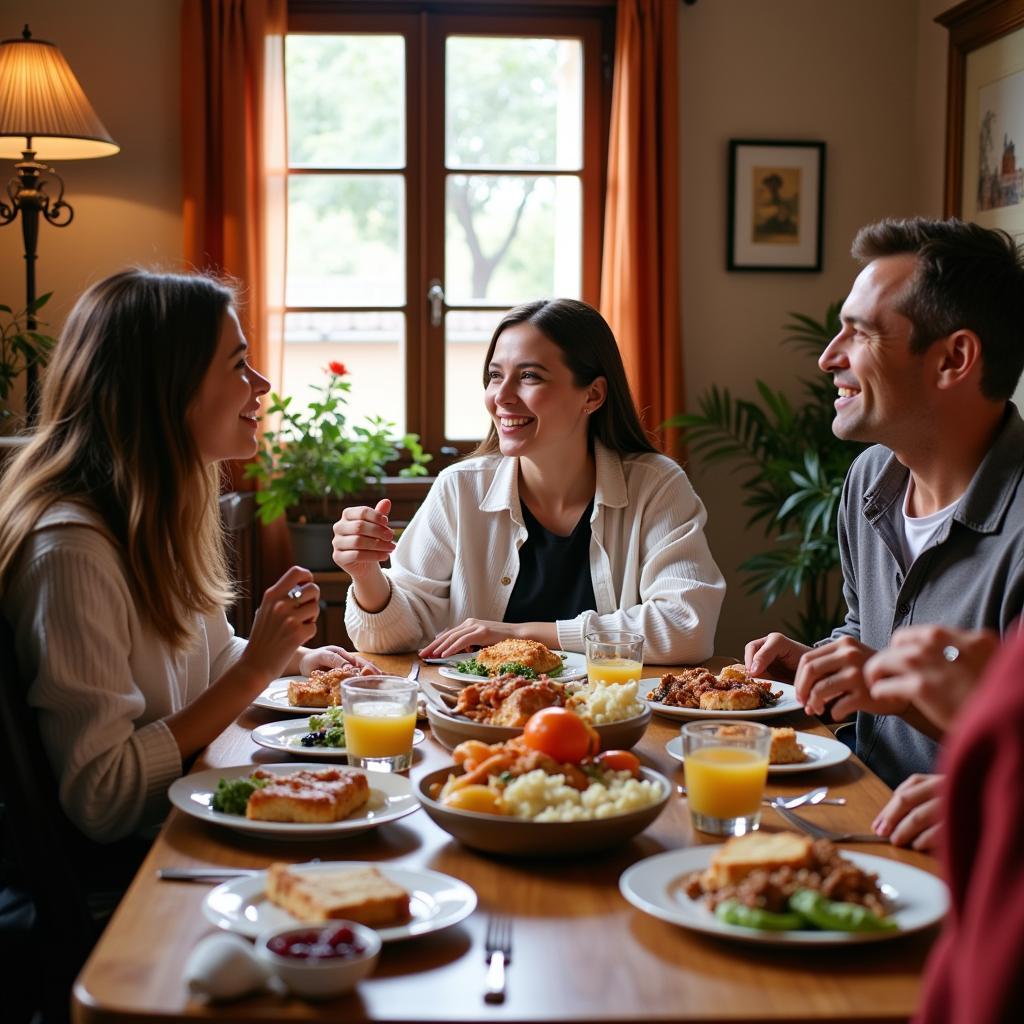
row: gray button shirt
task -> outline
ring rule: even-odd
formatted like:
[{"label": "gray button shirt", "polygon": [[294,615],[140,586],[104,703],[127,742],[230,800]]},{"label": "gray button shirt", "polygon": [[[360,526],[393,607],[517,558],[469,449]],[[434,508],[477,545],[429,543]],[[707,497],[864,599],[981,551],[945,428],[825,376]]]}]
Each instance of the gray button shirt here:
[{"label": "gray button shirt", "polygon": [[[1024,606],[1024,422],[1011,402],[994,442],[950,518],[939,528],[914,563],[905,566],[901,544],[901,500],[910,473],[888,449],[877,445],[858,456],[845,480],[838,525],[847,617],[831,639],[850,634],[876,650],[887,646],[895,629],[913,624],[938,624],[966,628],[991,628],[1005,634]],[[934,772],[937,744],[896,716],[878,716],[859,711],[856,724],[857,754],[892,788],[914,772]]]}]

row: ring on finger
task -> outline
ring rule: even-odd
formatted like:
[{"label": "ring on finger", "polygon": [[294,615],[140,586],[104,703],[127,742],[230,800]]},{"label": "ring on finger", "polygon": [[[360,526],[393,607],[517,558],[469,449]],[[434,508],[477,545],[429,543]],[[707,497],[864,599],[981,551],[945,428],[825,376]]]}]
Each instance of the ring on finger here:
[{"label": "ring on finger", "polygon": [[303,589],[301,585],[296,585],[287,592],[287,596],[294,602],[298,604],[301,600],[303,595]]},{"label": "ring on finger", "polygon": [[958,647],[951,644],[946,646],[942,650],[942,656],[950,663],[957,661],[961,653]]}]

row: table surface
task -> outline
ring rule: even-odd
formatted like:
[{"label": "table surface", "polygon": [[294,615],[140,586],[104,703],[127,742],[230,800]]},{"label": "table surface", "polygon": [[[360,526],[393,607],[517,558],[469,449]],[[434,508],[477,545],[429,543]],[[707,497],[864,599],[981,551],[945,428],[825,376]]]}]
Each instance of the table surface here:
[{"label": "table surface", "polygon": [[[685,800],[674,794],[667,808],[647,830],[623,847],[573,860],[520,860],[475,853],[438,828],[422,811],[349,838],[298,844],[251,837],[206,824],[174,809],[75,985],[72,1008],[76,1022],[234,1020],[285,1021],[316,1019],[393,1022],[592,1021],[904,1021],[915,1009],[922,967],[936,930],[882,943],[841,948],[786,948],[748,945],[703,935],[655,919],[630,906],[617,889],[620,874],[634,862],[661,852],[722,841],[691,830]],[[375,861],[443,872],[466,881],[479,895],[478,909],[464,922],[439,933],[385,946],[376,973],[351,995],[318,1004],[267,994],[212,1008],[190,999],[182,978],[184,961],[199,939],[215,930],[200,911],[210,885],[157,880],[158,867],[264,867],[273,860],[302,861],[313,858]],[[822,783],[849,801],[845,807],[817,807],[806,814],[827,827],[864,831],[891,791],[853,756],[841,765],[806,773],[769,777],[769,793],[795,793]],[[282,716],[250,707],[205,753],[194,769],[289,760],[252,743],[250,729]],[[505,1003],[483,1003],[485,924],[492,910],[513,918],[513,948]],[[682,766],[664,751],[680,723],[655,717],[635,751],[676,784],[683,781]],[[430,737],[416,751],[411,780],[451,762],[450,754]],[[937,872],[937,862],[927,856],[882,845],[851,847]],[[806,731],[827,733],[823,725],[801,713],[770,720]],[[374,658],[384,670],[406,674],[412,655]],[[761,827],[773,831],[787,826],[766,808]],[[424,665],[424,679],[437,672]]]}]

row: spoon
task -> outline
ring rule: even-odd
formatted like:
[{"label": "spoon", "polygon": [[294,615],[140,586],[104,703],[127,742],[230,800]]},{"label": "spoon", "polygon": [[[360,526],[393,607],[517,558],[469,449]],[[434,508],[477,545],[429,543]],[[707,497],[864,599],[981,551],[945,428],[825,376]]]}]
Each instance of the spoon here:
[{"label": "spoon", "polygon": [[[764,797],[762,803],[766,805],[791,809],[805,805],[815,805],[819,804],[841,806],[846,804],[846,799],[842,797],[836,798],[827,798],[827,787],[820,787],[806,793],[787,798],[781,797]],[[687,792],[686,787],[680,785],[676,788],[681,795],[686,796]]]}]

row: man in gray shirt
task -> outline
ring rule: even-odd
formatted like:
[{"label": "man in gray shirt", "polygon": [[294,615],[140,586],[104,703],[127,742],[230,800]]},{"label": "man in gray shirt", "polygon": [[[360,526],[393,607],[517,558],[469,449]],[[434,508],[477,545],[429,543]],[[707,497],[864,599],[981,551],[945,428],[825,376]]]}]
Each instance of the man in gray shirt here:
[{"label": "man in gray shirt", "polygon": [[884,221],[860,230],[852,250],[864,266],[841,310],[842,329],[823,352],[818,365],[833,377],[838,392],[833,430],[839,438],[876,443],[853,463],[844,487],[838,523],[847,617],[831,637],[810,648],[776,632],[748,643],[745,654],[748,670],[755,674],[795,673],[797,697],[811,714],[831,713],[837,720],[857,712],[857,754],[897,792],[875,821],[875,829],[896,841],[927,849],[936,840],[938,777],[932,774],[940,734],[904,699],[871,697],[862,666],[902,626],[928,623],[1005,631],[1024,608],[1024,422],[1010,399],[1024,364],[1024,259],[1009,235],[960,221]]}]

